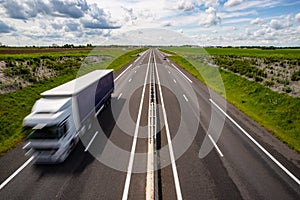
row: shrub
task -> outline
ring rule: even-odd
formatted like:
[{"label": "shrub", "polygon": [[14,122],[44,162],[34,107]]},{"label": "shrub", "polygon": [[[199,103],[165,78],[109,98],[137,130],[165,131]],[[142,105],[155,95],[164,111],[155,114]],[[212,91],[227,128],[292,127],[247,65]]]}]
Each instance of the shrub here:
[{"label": "shrub", "polygon": [[295,70],[291,77],[291,80],[294,81],[299,81],[300,79],[300,70],[296,71]]},{"label": "shrub", "polygon": [[264,84],[264,85],[269,87],[274,86],[274,82],[270,81],[266,81]]},{"label": "shrub", "polygon": [[256,82],[261,82],[263,79],[260,77],[256,76],[255,79]]}]

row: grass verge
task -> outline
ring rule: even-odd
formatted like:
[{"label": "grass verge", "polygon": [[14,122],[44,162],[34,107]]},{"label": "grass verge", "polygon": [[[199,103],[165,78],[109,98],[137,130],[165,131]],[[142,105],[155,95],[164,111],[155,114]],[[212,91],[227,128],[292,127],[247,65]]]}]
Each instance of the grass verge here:
[{"label": "grass verge", "polygon": [[[190,73],[213,89],[218,92],[222,91],[222,85],[214,81],[216,78],[216,68],[220,73],[226,91],[226,99],[235,106],[265,128],[290,147],[299,153],[300,151],[300,99],[291,97],[286,94],[279,94],[255,82],[253,82],[229,72],[213,67],[205,65],[198,60],[192,57],[198,52],[191,53],[184,53],[188,50],[176,48],[177,55],[170,51],[164,51],[171,55],[170,59],[177,63]],[[220,94],[224,96],[225,94]]]},{"label": "grass verge", "polygon": [[[27,116],[31,111],[31,109],[36,100],[40,98],[40,93],[47,90],[60,85],[73,79],[78,75],[78,68],[74,68],[74,70],[68,70],[68,72],[60,75],[51,79],[42,81],[29,86],[11,93],[4,94],[0,94],[0,155],[2,155],[10,149],[14,147],[27,136],[28,132],[24,132],[22,128],[22,122],[25,116]],[[87,66],[88,70],[83,70],[86,72],[97,69],[101,69],[108,68],[113,69],[116,71],[122,67],[135,58],[137,53],[144,51],[146,49],[135,49],[124,54],[118,57],[115,52],[105,52],[109,55],[113,54],[114,61],[110,62],[105,62],[100,65],[93,65],[91,69],[89,66]],[[29,54],[24,56],[30,58]]]},{"label": "grass verge", "polygon": [[138,54],[146,50],[148,48],[144,48],[140,49],[137,49],[124,54],[113,61],[108,67],[108,69],[114,69],[114,71],[116,71],[120,69],[126,64],[132,61],[137,55]]}]

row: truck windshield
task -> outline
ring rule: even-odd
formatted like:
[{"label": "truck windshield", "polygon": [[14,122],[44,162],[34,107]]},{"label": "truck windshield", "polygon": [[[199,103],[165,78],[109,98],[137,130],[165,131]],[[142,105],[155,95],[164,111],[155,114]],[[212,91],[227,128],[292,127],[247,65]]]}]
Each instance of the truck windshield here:
[{"label": "truck windshield", "polygon": [[63,136],[65,132],[64,127],[59,127],[53,126],[55,127],[45,127],[41,129],[34,130],[28,137],[30,139],[58,139],[62,137]]}]

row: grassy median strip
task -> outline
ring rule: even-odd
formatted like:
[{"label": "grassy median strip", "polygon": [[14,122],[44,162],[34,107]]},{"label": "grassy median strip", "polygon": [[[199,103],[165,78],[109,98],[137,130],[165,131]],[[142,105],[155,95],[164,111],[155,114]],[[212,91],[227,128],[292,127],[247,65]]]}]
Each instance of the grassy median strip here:
[{"label": "grassy median strip", "polygon": [[[289,96],[285,94],[275,92],[264,86],[254,81],[247,80],[247,79],[227,71],[217,68],[221,75],[226,91],[226,99],[235,106],[265,128],[290,147],[300,153],[300,99]],[[187,48],[178,48],[174,49],[168,47],[166,53],[170,54],[169,58],[181,66],[190,73],[203,82],[206,82],[209,86],[218,92],[222,91],[221,85],[215,84],[214,80],[216,77],[216,68],[205,64],[198,59],[197,58],[197,50],[193,49],[192,52]],[[261,52],[260,56],[264,56]],[[172,52],[175,50],[176,54]],[[205,81],[204,81],[203,77],[205,77]],[[248,55],[249,51],[246,52]],[[285,59],[284,56],[281,58]]]},{"label": "grassy median strip", "polygon": [[[40,98],[40,93],[47,90],[60,85],[73,79],[78,75],[79,66],[75,66],[74,68],[71,68],[57,76],[50,79],[41,81],[16,91],[5,94],[0,94],[0,155],[1,155],[10,149],[14,147],[21,141],[25,138],[28,133],[22,130],[22,122],[25,116],[27,116],[31,111],[31,109],[36,100]],[[110,59],[98,64],[90,66],[86,66],[87,70],[83,69],[79,70],[86,72],[97,69],[103,69],[108,68],[116,70],[120,69],[122,67],[135,58],[137,54],[145,50],[146,49],[136,49],[129,51],[128,50],[124,51],[120,48],[119,49],[111,50],[112,49],[105,50],[104,55],[107,55],[111,57]],[[21,55],[22,59],[26,58],[29,59],[33,57],[38,60],[40,57],[46,55],[42,54],[27,54],[25,55]],[[82,54],[78,53],[72,56],[86,56],[88,55],[85,51]],[[9,55],[5,57],[12,58],[17,57],[17,55],[13,55],[10,57]],[[51,53],[47,53],[46,56],[52,56]],[[54,56],[63,56],[58,54]],[[99,53],[94,52],[95,55]],[[93,51],[91,53],[93,56]]]}]

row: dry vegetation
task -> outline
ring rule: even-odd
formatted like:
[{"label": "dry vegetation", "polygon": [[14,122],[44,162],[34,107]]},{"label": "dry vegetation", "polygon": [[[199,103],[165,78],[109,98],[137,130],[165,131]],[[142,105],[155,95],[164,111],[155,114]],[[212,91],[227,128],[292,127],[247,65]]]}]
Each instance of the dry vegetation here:
[{"label": "dry vegetation", "polygon": [[281,93],[287,93],[291,96],[296,97],[300,97],[300,86],[299,82],[300,78],[300,69],[299,60],[295,59],[283,59],[265,58],[245,57],[223,56],[214,56],[213,59],[215,63],[223,69],[227,70],[242,76],[249,80],[258,82],[275,91]]},{"label": "dry vegetation", "polygon": [[1,59],[0,57],[0,94],[3,94],[21,89],[27,86],[40,81],[49,79],[56,76],[78,68],[82,65],[91,65],[103,62],[112,58],[109,56],[91,56],[87,57],[83,55],[73,56],[63,56],[65,55],[57,56],[44,56],[30,58],[19,56],[4,57]]}]

